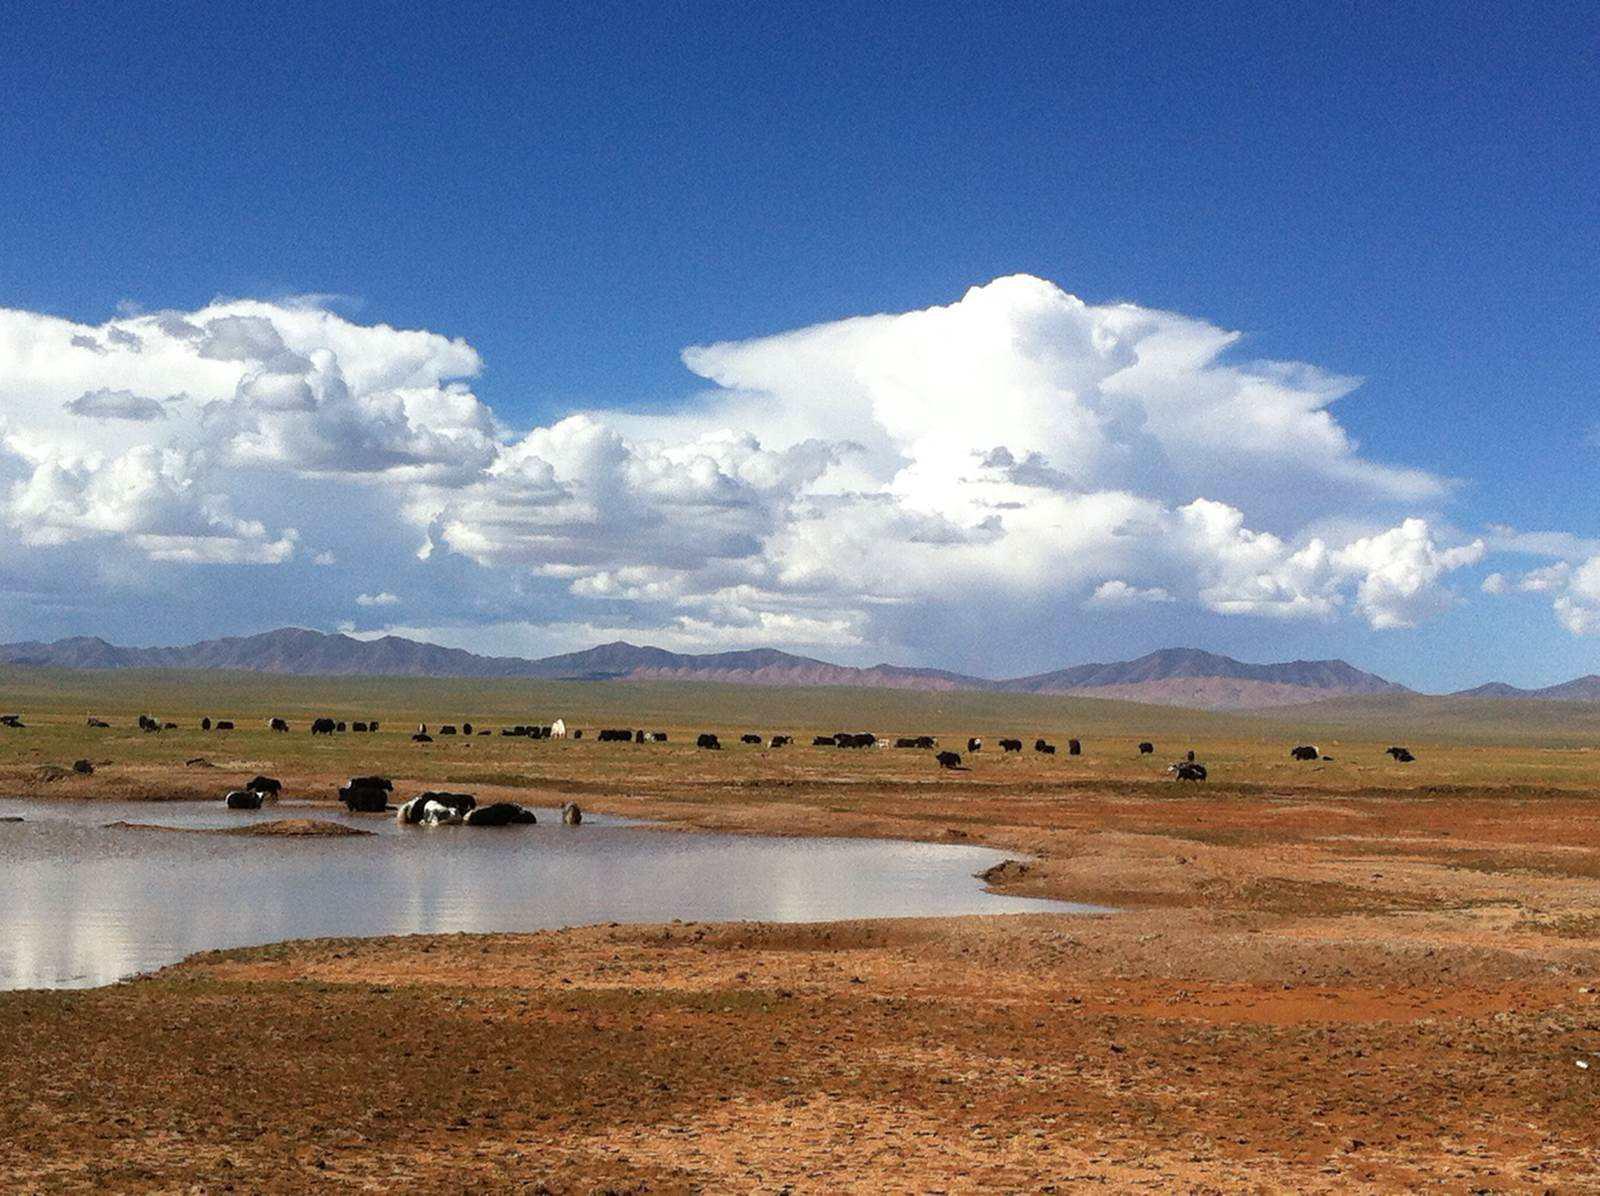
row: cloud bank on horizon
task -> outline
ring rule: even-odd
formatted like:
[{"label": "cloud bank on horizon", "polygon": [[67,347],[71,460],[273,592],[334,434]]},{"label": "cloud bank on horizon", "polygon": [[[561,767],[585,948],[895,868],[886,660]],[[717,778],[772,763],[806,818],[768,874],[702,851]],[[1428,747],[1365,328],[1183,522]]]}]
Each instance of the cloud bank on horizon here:
[{"label": "cloud bank on horizon", "polygon": [[[949,306],[848,319],[745,341],[689,347],[683,362],[711,385],[678,412],[646,415],[592,409],[528,431],[515,431],[472,392],[481,357],[464,339],[354,322],[312,302],[217,301],[198,311],[123,315],[95,327],[28,311],[0,310],[0,538],[15,593],[64,577],[105,578],[152,570],[228,569],[270,588],[274,569],[343,559],[318,539],[326,511],[347,505],[371,525],[350,607],[430,610],[462,634],[521,622],[569,643],[627,632],[676,648],[855,645],[893,652],[971,635],[974,618],[1023,636],[1042,620],[1117,617],[1184,609],[1262,620],[1357,620],[1374,629],[1411,628],[1478,594],[1541,593],[1573,635],[1600,633],[1600,546],[1560,533],[1462,532],[1445,517],[1452,480],[1365,456],[1332,412],[1357,383],[1303,363],[1232,360],[1238,335],[1192,317],[1126,303],[1089,304],[1038,278],[1013,275],[973,289]],[[460,560],[523,597],[447,620],[392,575]],[[1497,570],[1471,587],[1454,576],[1492,556],[1545,560],[1538,568]],[[285,618],[293,618],[298,575],[282,584]]]}]

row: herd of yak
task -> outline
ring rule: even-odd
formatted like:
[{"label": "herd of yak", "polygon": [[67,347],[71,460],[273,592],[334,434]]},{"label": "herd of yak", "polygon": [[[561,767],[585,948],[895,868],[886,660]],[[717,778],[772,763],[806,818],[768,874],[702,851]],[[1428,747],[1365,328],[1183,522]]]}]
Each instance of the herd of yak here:
[{"label": "herd of yak", "polygon": [[[496,827],[537,823],[536,813],[516,803],[506,802],[479,805],[474,795],[439,791],[427,791],[396,806],[392,803],[393,781],[381,776],[354,777],[338,790],[339,799],[351,813],[383,813],[393,811],[398,821],[406,825]],[[254,810],[280,799],[283,784],[276,778],[258,775],[239,789],[229,791],[224,798],[225,807],[237,810]],[[580,825],[583,819],[582,809],[575,803],[568,803],[561,808],[561,821],[566,825]]]},{"label": "herd of yak", "polygon": [[[479,807],[470,795],[428,792],[398,807],[399,820],[412,824],[509,825],[535,821],[532,812],[508,802]],[[927,735],[887,740],[869,732],[840,732],[813,738],[813,747],[938,749],[938,739]],[[340,797],[352,811],[388,811],[392,786],[385,778],[356,778],[340,791]],[[258,808],[264,799],[277,799],[278,782],[259,776],[242,789],[230,792],[225,799],[230,808]],[[583,739],[583,730],[568,731],[562,719],[548,725],[519,725],[500,730],[499,735],[537,739],[562,738]],[[379,732],[379,721],[342,721],[325,717],[312,720],[311,735]],[[609,728],[596,733],[598,742],[667,743],[667,732]],[[1190,750],[1184,759],[1170,764],[1167,771],[1178,781],[1206,781],[1207,769]],[[747,733],[740,736],[740,744],[777,749],[792,745],[792,735],[773,735],[765,743],[759,734]],[[492,732],[467,722],[439,726],[439,735],[489,736]],[[1332,760],[1315,746],[1302,744],[1290,749],[1291,759],[1304,762]],[[138,718],[139,730],[149,732],[177,729],[178,725],[141,714]],[[934,758],[943,769],[963,769],[961,753],[939,749]],[[698,735],[695,746],[703,750],[721,750],[720,736],[709,732]],[[202,732],[234,730],[233,721],[205,718],[200,723]],[[1416,757],[1408,748],[1396,745],[1384,752],[1398,763],[1412,763]],[[997,744],[1004,753],[1021,753],[1025,744],[1018,738],[1001,738]],[[1057,746],[1040,737],[1032,745],[1037,754],[1056,755]],[[20,715],[0,715],[0,727],[23,728]],[[268,720],[270,730],[285,734],[290,728],[286,720],[275,717]],[[1068,756],[1081,756],[1083,744],[1074,737],[1066,742]],[[434,741],[425,723],[410,737],[417,742]],[[576,823],[582,816],[575,805],[563,809],[563,820]],[[983,738],[971,737],[965,746],[969,755],[983,750]],[[1155,745],[1145,740],[1137,745],[1140,755],[1153,754]],[[109,724],[92,716],[87,723],[92,728],[109,728]]]}]

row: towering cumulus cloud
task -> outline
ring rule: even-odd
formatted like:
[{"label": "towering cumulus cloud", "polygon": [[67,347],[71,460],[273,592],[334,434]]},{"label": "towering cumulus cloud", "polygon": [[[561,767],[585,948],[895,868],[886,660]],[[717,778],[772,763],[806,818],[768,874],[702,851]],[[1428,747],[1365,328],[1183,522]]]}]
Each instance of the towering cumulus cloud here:
[{"label": "towering cumulus cloud", "polygon": [[[313,305],[221,301],[199,311],[130,316],[94,328],[18,311],[0,313],[0,468],[6,536],[39,552],[88,541],[168,567],[286,563],[300,553],[331,563],[310,516],[333,488],[384,498],[373,544],[421,544],[422,574],[463,559],[525,597],[525,608],[499,603],[493,619],[634,630],[665,643],[920,644],[926,657],[982,608],[986,622],[1020,632],[1044,619],[1124,617],[1186,609],[1246,617],[1362,620],[1376,628],[1409,627],[1454,603],[1450,574],[1483,558],[1486,544],[1443,531],[1434,512],[1449,494],[1443,478],[1364,457],[1330,410],[1355,383],[1301,364],[1235,361],[1237,336],[1200,320],[1125,304],[1090,305],[1037,278],[1015,276],[973,289],[951,306],[845,320],[760,339],[688,348],[683,361],[710,385],[681,411],[656,417],[588,410],[518,434],[472,393],[480,358],[463,340],[356,323]],[[398,590],[399,553],[363,561],[362,596]],[[441,617],[413,574],[406,606]]]}]

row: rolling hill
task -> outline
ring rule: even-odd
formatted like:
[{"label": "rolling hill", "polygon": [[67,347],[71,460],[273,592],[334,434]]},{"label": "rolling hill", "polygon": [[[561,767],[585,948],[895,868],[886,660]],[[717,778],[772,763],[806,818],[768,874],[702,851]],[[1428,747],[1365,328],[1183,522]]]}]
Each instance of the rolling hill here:
[{"label": "rolling hill", "polygon": [[1252,664],[1200,650],[1179,648],[1157,651],[1132,661],[1083,665],[995,684],[1004,691],[1091,696],[1158,704],[1220,709],[1266,708],[1326,700],[1331,697],[1407,692],[1406,688],[1337,660]]},{"label": "rolling hill", "polygon": [[998,681],[941,670],[880,664],[868,667],[845,666],[769,648],[690,655],[619,641],[543,659],[486,656],[392,636],[368,640],[287,627],[253,636],[216,639],[179,647],[129,648],[91,637],[0,645],[0,664],[90,670],[139,669],[229,670],[293,675],[453,677],[595,681],[678,680],[790,687],[828,686],[1083,696],[1215,709],[1260,709],[1353,696],[1410,692],[1402,687],[1340,661],[1300,661],[1255,665],[1189,648],[1164,649],[1131,661],[1088,664],[1020,678]]},{"label": "rolling hill", "polygon": [[1588,674],[1566,682],[1540,688],[1529,689],[1516,687],[1502,682],[1494,682],[1458,692],[1450,696],[1469,698],[1488,698],[1522,700],[1600,702],[1600,676]]}]

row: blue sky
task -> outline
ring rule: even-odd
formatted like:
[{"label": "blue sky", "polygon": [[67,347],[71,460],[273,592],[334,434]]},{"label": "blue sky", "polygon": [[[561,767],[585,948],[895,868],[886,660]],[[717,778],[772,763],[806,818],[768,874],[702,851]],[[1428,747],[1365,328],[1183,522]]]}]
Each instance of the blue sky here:
[{"label": "blue sky", "polygon": [[[376,524],[432,477],[330,499],[327,476],[229,497],[232,518],[298,533],[289,558],[141,551],[137,519],[92,513],[40,536],[45,500],[14,506],[9,638],[97,631],[146,643],[292,622],[406,627],[469,646],[531,651],[569,647],[591,628],[684,646],[722,646],[784,628],[790,645],[832,656],[1019,672],[1184,641],[1257,659],[1336,654],[1418,686],[1551,681],[1600,667],[1584,614],[1553,615],[1551,594],[1582,610],[1600,601],[1570,577],[1525,579],[1556,557],[1497,557],[1491,526],[1600,538],[1592,497],[1600,298],[1596,13],[1593,6],[1297,5],[736,6],[651,4],[496,8],[383,6],[14,7],[1,54],[0,307],[96,327],[146,311],[204,311],[218,297],[273,301],[311,294],[354,325],[419,329],[468,342],[482,361],[469,386],[508,443],[579,412],[605,412],[632,436],[662,436],[661,412],[702,422],[708,384],[679,361],[685,346],[738,341],[729,375],[765,379],[768,411],[805,402],[798,379],[775,383],[756,340],[861,314],[928,310],[1005,275],[1030,274],[1096,306],[1125,301],[1243,334],[1227,361],[1294,361],[1364,382],[1329,408],[1364,462],[1452,480],[1436,496],[1335,498],[1301,511],[1280,472],[1243,476],[1228,502],[1289,545],[1367,538],[1419,516],[1439,553],[1491,538],[1481,555],[1427,580],[1455,599],[1360,616],[1356,564],[1312,598],[1347,588],[1337,611],[1264,617],[1230,597],[1179,594],[1169,553],[1139,578],[1075,576],[1034,603],[1019,591],[990,616],[981,589],[875,593],[879,605],[930,606],[926,620],[860,620],[840,602],[852,557],[831,561],[828,586],[789,559],[782,602],[763,607],[744,591],[778,583],[717,575],[664,599],[667,575],[704,568],[706,554],[616,551],[586,580],[530,545],[441,539],[420,562],[412,550],[429,517],[378,535],[394,553],[313,530],[334,501]],[[779,521],[726,527],[711,559],[774,558]],[[88,560],[97,572],[94,600],[42,598]],[[1165,513],[1229,489],[1214,470],[1200,489],[1156,495]],[[1085,605],[1105,580],[1123,580],[1149,600]],[[72,442],[81,485],[111,447]],[[41,431],[9,484],[40,477]],[[1565,561],[1575,578],[1590,555],[1580,546]],[[1483,594],[1492,571],[1512,593]],[[382,591],[399,602],[351,606]]]}]

